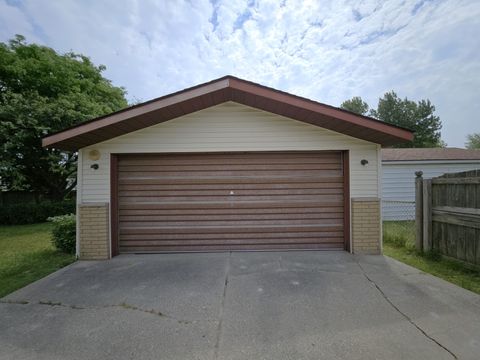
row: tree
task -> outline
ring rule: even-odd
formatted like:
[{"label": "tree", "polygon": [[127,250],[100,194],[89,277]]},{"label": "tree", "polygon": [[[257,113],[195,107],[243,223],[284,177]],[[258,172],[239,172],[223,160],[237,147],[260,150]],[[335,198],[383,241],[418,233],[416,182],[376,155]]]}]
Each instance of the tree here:
[{"label": "tree", "polygon": [[406,99],[408,98],[400,99],[394,91],[385,93],[384,97],[379,99],[377,110],[372,109],[370,115],[382,121],[414,131],[414,141],[400,144],[396,147],[412,148],[437,147],[442,147],[446,145],[441,139],[441,135],[440,130],[442,125],[439,117],[434,114],[435,108],[428,99],[416,102]]},{"label": "tree", "polygon": [[75,177],[77,154],[53,149],[43,149],[40,140],[46,135],[85,121],[126,107],[125,89],[114,86],[102,76],[105,66],[96,66],[84,55],[72,53],[59,54],[50,48],[33,44],[27,44],[23,36],[18,35],[7,43],[0,43],[0,187],[5,190],[27,190],[39,192],[51,199],[62,199],[75,185]]},{"label": "tree", "polygon": [[367,114],[369,110],[369,105],[359,97],[356,96],[351,99],[345,101],[339,106],[343,109],[362,115],[367,115]]},{"label": "tree", "polygon": [[480,133],[474,133],[472,134],[468,134],[467,137],[467,141],[465,144],[466,148],[471,149],[480,149]]}]

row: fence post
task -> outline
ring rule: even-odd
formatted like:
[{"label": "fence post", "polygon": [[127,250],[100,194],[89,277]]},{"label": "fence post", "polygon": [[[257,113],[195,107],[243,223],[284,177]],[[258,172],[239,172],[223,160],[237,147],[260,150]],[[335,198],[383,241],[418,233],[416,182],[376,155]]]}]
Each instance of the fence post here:
[{"label": "fence post", "polygon": [[424,179],[423,182],[423,227],[423,251],[430,251],[432,248],[432,179]]},{"label": "fence post", "polygon": [[423,171],[418,171],[414,173],[416,174],[415,183],[415,223],[416,231],[415,244],[416,250],[422,252],[423,250],[423,184],[422,186],[423,178],[422,179]]}]

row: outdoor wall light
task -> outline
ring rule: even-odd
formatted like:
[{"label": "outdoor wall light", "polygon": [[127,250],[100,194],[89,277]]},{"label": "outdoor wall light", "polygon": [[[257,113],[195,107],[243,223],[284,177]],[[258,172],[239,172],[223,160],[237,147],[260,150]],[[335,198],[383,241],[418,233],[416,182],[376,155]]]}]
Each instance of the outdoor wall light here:
[{"label": "outdoor wall light", "polygon": [[95,149],[88,151],[88,158],[93,161],[99,160],[101,155],[99,151]]},{"label": "outdoor wall light", "polygon": [[92,168],[90,169],[97,170],[99,169],[99,165],[96,163],[92,164],[90,167]]},{"label": "outdoor wall light", "polygon": [[360,165],[367,166],[368,164],[368,160],[364,159],[362,159],[360,163],[362,164]]}]

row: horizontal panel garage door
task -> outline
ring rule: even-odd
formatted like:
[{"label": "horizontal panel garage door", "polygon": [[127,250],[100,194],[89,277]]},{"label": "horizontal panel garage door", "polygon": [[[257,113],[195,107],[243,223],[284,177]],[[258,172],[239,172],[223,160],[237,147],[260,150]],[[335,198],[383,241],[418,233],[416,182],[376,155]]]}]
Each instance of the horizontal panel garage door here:
[{"label": "horizontal panel garage door", "polygon": [[205,154],[166,154],[118,155],[118,225],[119,249],[120,253],[139,252],[281,249],[344,249],[344,172],[341,152],[259,152],[253,153]]}]

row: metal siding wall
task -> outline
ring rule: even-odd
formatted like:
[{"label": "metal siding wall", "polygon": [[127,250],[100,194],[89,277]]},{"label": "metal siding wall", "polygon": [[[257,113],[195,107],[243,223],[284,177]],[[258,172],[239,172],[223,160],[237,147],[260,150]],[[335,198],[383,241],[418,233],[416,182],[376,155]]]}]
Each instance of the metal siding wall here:
[{"label": "metal siding wall", "polygon": [[422,164],[418,163],[404,164],[399,164],[384,162],[382,166],[383,170],[382,177],[382,200],[386,201],[382,205],[382,210],[383,220],[413,220],[415,216],[413,207],[409,206],[407,210],[399,204],[393,203],[392,201],[404,201],[415,202],[415,172],[421,170],[425,179],[429,179],[435,177],[448,173],[458,172],[472,170],[480,168],[480,162],[462,163],[447,162],[439,163]]}]

